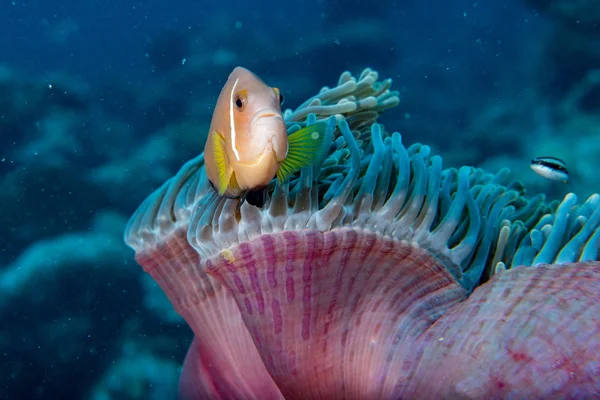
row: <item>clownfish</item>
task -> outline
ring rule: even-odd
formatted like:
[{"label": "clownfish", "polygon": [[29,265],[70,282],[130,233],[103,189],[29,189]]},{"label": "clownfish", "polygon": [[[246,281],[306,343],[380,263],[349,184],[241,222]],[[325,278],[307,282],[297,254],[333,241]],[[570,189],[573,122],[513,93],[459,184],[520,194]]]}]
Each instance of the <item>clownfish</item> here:
[{"label": "clownfish", "polygon": [[280,184],[296,171],[314,164],[328,149],[330,144],[326,137],[327,122],[318,122],[301,129],[288,136],[281,109],[283,97],[279,89],[270,87],[254,74],[245,68],[236,67],[229,76],[216,102],[204,151],[204,159],[207,176],[212,185],[219,195],[231,198],[245,197],[249,192],[265,188],[276,175]]},{"label": "clownfish", "polygon": [[564,183],[568,183],[569,175],[565,162],[557,158],[553,157],[537,157],[532,160],[530,166],[537,174],[549,180],[555,181],[559,181]]}]

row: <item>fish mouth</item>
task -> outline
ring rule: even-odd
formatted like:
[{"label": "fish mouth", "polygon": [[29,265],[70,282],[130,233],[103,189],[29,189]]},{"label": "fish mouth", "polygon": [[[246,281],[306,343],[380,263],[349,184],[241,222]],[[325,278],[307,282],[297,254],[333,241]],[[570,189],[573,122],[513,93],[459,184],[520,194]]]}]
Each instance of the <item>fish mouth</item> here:
[{"label": "fish mouth", "polygon": [[274,117],[283,120],[282,116],[280,112],[272,108],[263,108],[256,112],[251,121],[253,123],[262,118],[267,118]]},{"label": "fish mouth", "polygon": [[274,117],[282,119],[281,118],[281,116],[277,113],[273,111],[268,111],[261,113],[254,118],[263,118]]}]

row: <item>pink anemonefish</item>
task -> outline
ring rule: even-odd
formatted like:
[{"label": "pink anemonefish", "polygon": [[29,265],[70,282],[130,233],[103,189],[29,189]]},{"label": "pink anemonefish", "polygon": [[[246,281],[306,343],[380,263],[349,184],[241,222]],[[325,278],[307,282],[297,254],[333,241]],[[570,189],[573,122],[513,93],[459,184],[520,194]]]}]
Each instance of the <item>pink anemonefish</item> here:
[{"label": "pink anemonefish", "polygon": [[254,74],[245,68],[236,67],[230,75],[220,94],[213,112],[208,138],[204,150],[205,167],[209,180],[219,195],[232,198],[245,197],[248,192],[264,188],[276,176],[280,184],[300,169],[310,166],[323,155],[330,143],[326,134],[327,123],[322,121],[303,128],[288,136],[281,109],[282,97],[279,90],[268,86]]}]

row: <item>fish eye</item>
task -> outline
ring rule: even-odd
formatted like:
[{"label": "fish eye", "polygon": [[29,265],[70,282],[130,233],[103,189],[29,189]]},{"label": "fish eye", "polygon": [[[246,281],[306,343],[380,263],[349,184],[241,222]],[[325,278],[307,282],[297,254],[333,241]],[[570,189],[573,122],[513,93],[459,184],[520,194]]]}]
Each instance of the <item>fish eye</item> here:
[{"label": "fish eye", "polygon": [[245,91],[243,91],[235,95],[235,104],[236,108],[240,111],[243,111],[246,105],[247,101],[247,97]]},{"label": "fish eye", "polygon": [[279,97],[280,105],[283,105],[284,103],[284,97],[282,93],[279,93]]}]

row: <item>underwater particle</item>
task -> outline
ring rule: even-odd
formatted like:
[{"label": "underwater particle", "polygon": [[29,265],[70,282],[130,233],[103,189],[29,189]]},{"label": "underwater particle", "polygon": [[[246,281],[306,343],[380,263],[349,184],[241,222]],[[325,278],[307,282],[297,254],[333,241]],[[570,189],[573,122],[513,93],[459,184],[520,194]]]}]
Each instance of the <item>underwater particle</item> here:
[{"label": "underwater particle", "polygon": [[334,41],[334,42],[336,45],[340,45],[340,43],[341,43],[339,38],[335,38]]},{"label": "underwater particle", "polygon": [[185,65],[185,64],[187,60],[188,59],[184,58],[181,60],[181,64],[184,65]]},{"label": "underwater particle", "polygon": [[242,24],[241,21],[236,21],[235,26],[236,29],[240,29],[242,28]]},{"label": "underwater particle", "polygon": [[569,177],[565,162],[557,158],[553,157],[537,157],[532,160],[530,165],[531,169],[539,175],[549,180],[554,181],[559,181],[564,183],[568,182]]}]

